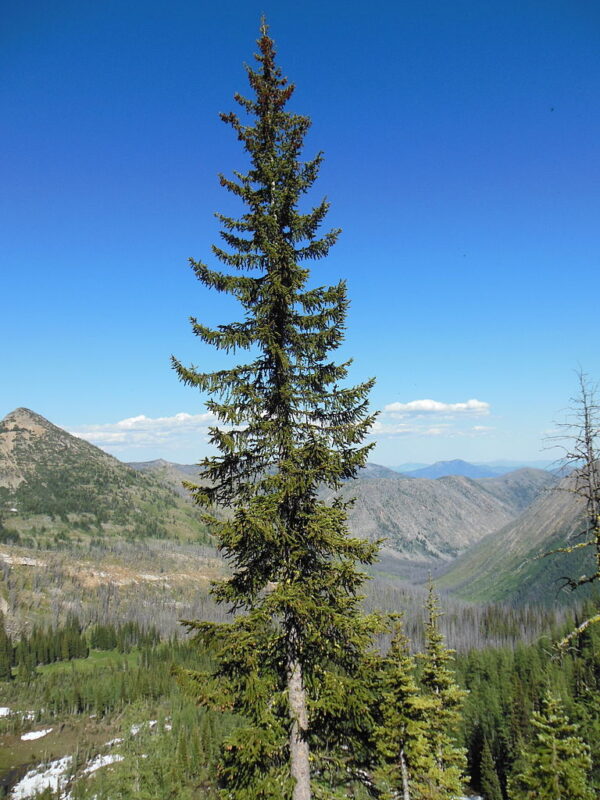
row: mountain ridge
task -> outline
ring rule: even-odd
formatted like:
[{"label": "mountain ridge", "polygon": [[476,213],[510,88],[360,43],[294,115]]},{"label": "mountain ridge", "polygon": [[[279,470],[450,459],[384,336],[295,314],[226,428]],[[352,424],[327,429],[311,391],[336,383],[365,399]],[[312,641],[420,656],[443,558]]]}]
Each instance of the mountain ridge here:
[{"label": "mountain ridge", "polygon": [[428,478],[433,479],[450,476],[461,476],[475,479],[480,478],[496,477],[500,474],[487,467],[470,463],[460,459],[454,459],[447,461],[438,461],[431,465],[404,473],[405,475],[415,478]]},{"label": "mountain ridge", "polygon": [[[572,491],[574,475],[563,479],[554,490],[541,495],[515,519],[491,535],[486,536],[466,551],[435,580],[441,587],[464,599],[474,601],[509,602],[521,605],[534,602],[553,603],[565,582],[567,576],[576,577],[593,569],[593,559],[589,550],[581,549],[570,554],[560,553],[551,555],[552,551],[575,543],[584,523],[584,505]],[[576,593],[563,593],[563,597],[580,601],[590,589],[585,587]]]},{"label": "mountain ridge", "polygon": [[[92,527],[96,535],[114,534],[129,537],[187,535],[185,528],[198,532],[199,511],[181,482],[197,480],[200,468],[195,465],[182,465],[162,459],[126,464],[82,439],[73,436],[29,409],[17,409],[0,422],[0,483],[11,491],[21,516],[39,516],[48,515],[62,519],[62,535],[68,535],[68,525],[79,531]],[[385,539],[387,549],[412,562],[450,561],[486,535],[510,523],[554,478],[548,473],[538,470],[522,470],[499,477],[474,479],[462,476],[447,476],[434,479],[407,477],[379,465],[371,464],[354,479],[346,482],[338,492],[323,488],[319,496],[330,502],[338,495],[344,500],[357,499],[349,509],[348,525],[352,534],[374,540]]]},{"label": "mountain ridge", "polygon": [[178,536],[185,531],[187,535],[207,539],[206,528],[194,506],[151,475],[143,475],[86,441],[70,434],[30,409],[21,407],[8,414],[0,423],[0,487],[9,495],[11,504],[17,511],[11,513],[11,528],[17,533],[42,529],[50,531],[49,535],[122,536],[133,538]]}]

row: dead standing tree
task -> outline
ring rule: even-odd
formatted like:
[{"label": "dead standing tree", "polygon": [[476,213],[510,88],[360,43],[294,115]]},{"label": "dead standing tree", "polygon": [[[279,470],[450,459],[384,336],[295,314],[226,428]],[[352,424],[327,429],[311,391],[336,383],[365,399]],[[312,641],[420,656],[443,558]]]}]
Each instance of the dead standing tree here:
[{"label": "dead standing tree", "polygon": [[[597,387],[582,370],[577,370],[578,392],[571,400],[565,422],[558,424],[559,433],[551,439],[565,451],[561,461],[563,468],[573,468],[570,484],[559,488],[577,496],[585,505],[582,530],[575,536],[576,542],[551,551],[545,555],[561,553],[568,554],[590,548],[593,554],[593,568],[578,577],[564,577],[565,585],[573,591],[582,586],[600,580],[600,472],[598,440],[600,436],[600,407],[597,401]],[[584,621],[558,644],[562,649],[591,624],[600,621],[600,613]]]}]

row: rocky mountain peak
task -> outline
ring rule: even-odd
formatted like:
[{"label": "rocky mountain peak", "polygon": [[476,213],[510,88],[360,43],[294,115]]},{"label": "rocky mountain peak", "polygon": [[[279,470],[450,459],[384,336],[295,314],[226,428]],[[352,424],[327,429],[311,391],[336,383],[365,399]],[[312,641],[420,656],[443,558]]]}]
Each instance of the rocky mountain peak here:
[{"label": "rocky mountain peak", "polygon": [[118,462],[111,456],[90,444],[55,425],[42,416],[27,408],[21,407],[9,413],[0,422],[0,485],[14,490],[32,477],[40,465],[51,468],[62,461],[67,457],[71,459],[90,459],[97,463]]},{"label": "rocky mountain peak", "polygon": [[2,427],[11,429],[20,428],[34,432],[44,430],[54,426],[42,416],[25,407],[19,407],[6,415],[0,423]]}]

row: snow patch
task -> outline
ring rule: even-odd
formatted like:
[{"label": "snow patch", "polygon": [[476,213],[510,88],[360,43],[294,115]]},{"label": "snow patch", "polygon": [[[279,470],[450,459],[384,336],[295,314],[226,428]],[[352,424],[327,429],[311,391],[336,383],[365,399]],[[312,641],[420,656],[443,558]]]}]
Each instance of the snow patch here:
[{"label": "snow patch", "polygon": [[120,762],[124,760],[124,756],[117,754],[110,754],[106,755],[99,755],[90,761],[83,771],[83,774],[90,774],[105,766],[115,763]]},{"label": "snow patch", "polygon": [[22,741],[36,740],[45,736],[52,732],[53,728],[45,729],[38,731],[32,731],[24,734],[20,737]]},{"label": "snow patch", "polygon": [[10,795],[11,800],[25,800],[49,788],[54,792],[63,789],[67,781],[66,774],[72,762],[72,756],[65,757],[42,765],[36,769],[29,771],[13,788]]},{"label": "snow patch", "polygon": [[142,723],[137,724],[133,724],[130,729],[130,734],[133,736],[137,735],[146,725],[150,728],[154,728],[157,724],[157,720],[150,720],[150,721]]}]

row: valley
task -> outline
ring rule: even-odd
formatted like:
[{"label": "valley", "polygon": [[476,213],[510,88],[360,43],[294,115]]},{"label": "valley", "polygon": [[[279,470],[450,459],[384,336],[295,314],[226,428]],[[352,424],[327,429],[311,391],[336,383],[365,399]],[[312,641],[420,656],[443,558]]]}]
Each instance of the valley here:
[{"label": "valley", "polygon": [[[172,635],[181,616],[221,620],[223,613],[209,597],[211,582],[227,573],[227,565],[214,547],[209,529],[182,482],[195,480],[199,468],[160,460],[125,464],[26,409],[17,409],[0,422],[0,564],[4,572],[0,601],[10,627],[17,630],[37,620],[55,623],[72,608],[86,625],[103,613],[118,623],[132,617],[145,622],[151,615],[164,635]],[[468,601],[523,604],[540,601],[554,606],[559,558],[537,559],[539,554],[569,540],[577,524],[577,510],[571,494],[555,489],[558,479],[550,472],[526,467],[493,477],[476,478],[454,475],[437,478],[411,478],[384,467],[369,463],[356,480],[345,482],[339,492],[321,491],[323,499],[356,500],[347,513],[350,533],[382,544],[379,561],[372,567],[368,594],[374,604],[383,584],[387,593],[418,596],[430,571],[448,595],[448,603]],[[531,579],[532,571],[539,576],[540,590]],[[386,601],[386,609],[393,610],[395,600]],[[227,516],[227,509],[216,509],[217,515]]]},{"label": "valley", "polygon": [[[6,635],[16,642],[41,630],[58,631],[73,618],[89,647],[89,655],[46,664],[13,667],[14,680],[0,684],[0,740],[4,753],[0,766],[0,782],[16,800],[46,786],[62,799],[133,797],[141,786],[155,800],[167,785],[182,798],[211,798],[219,739],[236,724],[233,718],[198,709],[171,679],[171,664],[183,666],[212,658],[185,638],[181,619],[225,622],[229,617],[210,595],[212,582],[228,575],[228,564],[215,548],[209,528],[181,482],[196,479],[198,467],[163,461],[122,463],[25,408],[16,410],[0,423],[0,610]],[[479,650],[508,654],[535,647],[540,637],[572,626],[568,603],[586,596],[556,598],[561,573],[582,566],[576,559],[564,556],[538,558],[547,549],[570,541],[577,532],[581,513],[571,493],[556,488],[558,478],[545,470],[523,468],[488,477],[412,477],[369,463],[356,479],[346,482],[338,493],[343,501],[357,498],[349,511],[349,531],[372,541],[383,540],[379,560],[370,568],[363,606],[365,612],[404,612],[406,632],[416,653],[424,648],[426,585],[430,573],[444,593],[440,631],[458,654],[459,675],[474,697],[468,714],[484,713],[469,664]],[[132,642],[123,653],[110,643],[105,650],[90,647],[103,625],[118,631],[131,624],[157,633],[154,645]],[[481,754],[470,722],[464,733],[476,775]],[[335,495],[323,489],[321,496],[330,503]],[[176,769],[165,766],[174,752]],[[216,509],[220,518],[227,518],[228,509]],[[389,639],[384,635],[378,643],[385,648]]]}]

